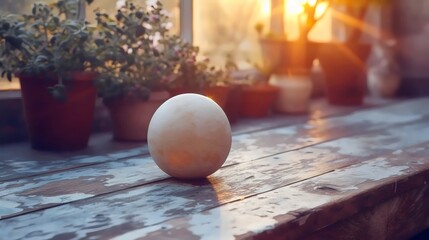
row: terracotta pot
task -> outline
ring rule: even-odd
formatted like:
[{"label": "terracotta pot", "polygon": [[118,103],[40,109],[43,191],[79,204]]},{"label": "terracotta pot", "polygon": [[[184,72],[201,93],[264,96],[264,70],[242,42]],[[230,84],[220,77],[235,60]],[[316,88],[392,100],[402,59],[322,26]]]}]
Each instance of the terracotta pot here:
[{"label": "terracotta pot", "polygon": [[52,86],[58,82],[55,77],[20,75],[20,80],[22,96],[28,131],[32,147],[39,150],[76,150],[86,148],[92,129],[96,95],[96,91],[93,85],[94,73],[76,72],[71,75],[72,81],[66,81],[67,91],[67,102],[61,102],[54,99],[48,90],[48,86]]},{"label": "terracotta pot", "polygon": [[230,88],[229,94],[226,102],[224,110],[227,116],[229,121],[231,124],[236,123],[240,115],[240,110],[242,99],[243,87],[240,85],[231,85]]},{"label": "terracotta pot", "polygon": [[268,72],[275,74],[285,74],[295,69],[305,69],[307,70],[311,68],[314,59],[316,59],[318,50],[323,44],[318,42],[309,41],[305,42],[299,41],[293,41],[277,39],[270,39],[266,38],[264,39],[260,39],[261,52],[262,52],[264,67]]},{"label": "terracotta pot", "polygon": [[107,104],[112,121],[113,131],[113,139],[121,141],[143,141],[147,140],[147,132],[150,121],[153,115],[160,105],[168,99],[170,95],[167,91],[152,92],[148,101],[143,101],[134,99],[124,98],[117,99]]},{"label": "terracotta pot", "polygon": [[228,96],[229,98],[229,93],[231,89],[229,86],[221,85],[219,86],[213,86],[206,89],[202,91],[202,94],[208,97],[214,101],[225,111],[225,107],[227,102]]},{"label": "terracotta pot", "polygon": [[174,88],[169,91],[172,97],[181,94],[188,93],[192,93],[201,94],[206,96],[210,98],[218,104],[222,108],[229,119],[230,123],[234,123],[236,121],[239,114],[238,110],[240,105],[241,94],[241,90],[239,86],[220,85],[218,86],[213,86],[200,91],[196,90],[188,90],[184,88]]},{"label": "terracotta pot", "polygon": [[362,105],[367,88],[366,79],[366,61],[371,49],[370,45],[359,43],[333,43],[322,46],[319,52],[319,59],[325,75],[326,93],[329,103],[337,105]]},{"label": "terracotta pot", "polygon": [[240,110],[241,116],[246,117],[264,117],[268,116],[271,112],[278,94],[279,89],[277,87],[268,85],[257,85],[253,86],[245,87],[243,89],[241,105]]}]

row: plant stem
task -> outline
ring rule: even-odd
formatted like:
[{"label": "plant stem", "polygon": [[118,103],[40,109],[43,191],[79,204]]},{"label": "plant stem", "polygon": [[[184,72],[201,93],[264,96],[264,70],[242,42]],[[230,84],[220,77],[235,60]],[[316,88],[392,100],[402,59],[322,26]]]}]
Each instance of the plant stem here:
[{"label": "plant stem", "polygon": [[50,41],[49,40],[47,25],[46,21],[43,17],[43,29],[45,41],[45,45],[46,47],[49,46]]}]

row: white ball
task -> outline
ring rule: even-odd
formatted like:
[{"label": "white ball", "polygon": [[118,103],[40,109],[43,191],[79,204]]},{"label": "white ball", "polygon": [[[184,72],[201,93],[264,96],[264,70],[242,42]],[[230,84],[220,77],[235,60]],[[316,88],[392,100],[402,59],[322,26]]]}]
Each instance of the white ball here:
[{"label": "white ball", "polygon": [[158,166],[166,173],[174,177],[187,179],[204,178],[218,170],[226,160],[230,150],[232,141],[230,124],[223,110],[212,100],[204,96],[196,94],[181,94],[170,99],[165,102],[157,109],[150,122],[148,132],[148,145],[150,154]]}]

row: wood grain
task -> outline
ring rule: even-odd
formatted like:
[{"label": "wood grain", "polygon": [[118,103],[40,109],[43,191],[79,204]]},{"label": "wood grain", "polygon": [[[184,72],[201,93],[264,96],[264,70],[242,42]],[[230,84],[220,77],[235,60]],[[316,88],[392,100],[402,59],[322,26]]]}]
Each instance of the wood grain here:
[{"label": "wood grain", "polygon": [[337,240],[384,239],[398,240],[407,239],[411,239],[416,233],[420,233],[429,227],[429,218],[427,215],[429,211],[429,184],[426,184],[423,188],[419,188],[412,190],[367,209],[361,209],[357,214],[315,232],[303,238],[310,240],[326,239]]},{"label": "wood grain", "polygon": [[[367,156],[374,152],[378,157],[374,159],[362,158],[354,158],[350,155],[332,156],[336,153],[327,151],[320,156],[320,152],[303,154],[290,155],[294,152],[224,168],[205,182],[183,182],[168,180],[106,195],[76,202],[0,221],[0,227],[7,236],[12,236],[17,239],[39,236],[43,238],[55,237],[59,230],[76,234],[77,238],[85,237],[108,238],[122,235],[123,239],[127,239],[131,236],[145,236],[153,234],[166,234],[168,229],[178,229],[199,237],[214,236],[225,240],[237,235],[246,238],[246,233],[257,234],[272,230],[284,224],[292,229],[299,225],[301,230],[311,231],[303,226],[310,215],[318,220],[311,220],[311,229],[316,230],[330,223],[318,209],[327,204],[333,204],[337,208],[341,199],[348,199],[358,193],[362,194],[371,187],[375,187],[380,183],[390,182],[388,189],[392,189],[391,178],[398,182],[401,177],[414,184],[413,173],[424,171],[425,181],[427,180],[429,164],[427,157],[429,143],[397,152],[395,144],[391,144],[393,153],[389,155],[380,155],[380,151],[386,151],[385,145],[368,146]],[[356,213],[363,206],[358,205],[345,208],[330,221],[335,222],[341,217]],[[355,204],[365,203],[370,205],[389,195],[383,192],[380,196],[351,201]],[[396,187],[395,192],[391,191],[391,195],[417,186],[403,184]],[[424,132],[419,124],[413,134],[420,133],[428,137],[429,125]],[[392,132],[401,133],[404,128],[394,128]],[[368,135],[367,141],[371,141],[374,135]],[[414,140],[410,145],[414,144],[419,140]],[[358,141],[365,141],[363,137]],[[355,150],[349,153],[356,154]]]},{"label": "wood grain", "polygon": [[[188,216],[177,218],[155,225],[137,229],[119,235],[114,239],[125,239],[129,238],[150,239],[154,236],[158,239],[168,238],[171,233],[183,233],[176,238],[185,238],[189,235],[195,236],[200,239],[305,239],[307,234],[344,219],[350,218],[364,209],[379,205],[404,194],[403,198],[410,196],[418,196],[413,202],[419,210],[423,210],[427,208],[425,201],[428,197],[429,167],[427,144],[376,158],[304,181],[225,205]],[[428,224],[427,221],[423,222],[412,221],[411,225],[419,225],[420,229]],[[322,235],[315,235],[317,239],[324,239]],[[427,219],[427,212],[420,213]],[[366,238],[370,239],[384,239],[382,238]],[[410,232],[405,236],[411,236]]]},{"label": "wood grain", "polygon": [[[43,175],[52,172],[58,172],[81,167],[95,165],[124,158],[140,155],[148,154],[147,146],[143,143],[131,143],[115,142],[111,140],[110,133],[92,136],[88,148],[82,151],[63,153],[43,152],[32,150],[27,143],[3,145],[0,145],[0,182],[34,176]],[[374,107],[392,104],[397,101],[382,101],[375,99],[367,99],[367,104],[362,107],[335,107],[328,105],[325,101],[319,100],[314,102],[309,116],[293,116],[277,115],[270,119],[249,119],[247,120],[243,119],[241,124],[233,126],[233,131],[234,135],[243,134],[260,131],[276,127],[288,126],[314,119],[319,120],[328,117],[347,114],[362,109],[369,109]]]},{"label": "wood grain", "polygon": [[[383,136],[378,132],[360,136],[362,140],[349,144],[356,137],[350,137],[331,142],[323,143],[312,148],[308,148],[304,151],[292,152],[284,158],[295,158],[299,155],[306,156],[305,166],[310,166],[315,159],[328,155],[327,161],[340,157],[336,152],[345,151],[344,157],[354,153],[363,156],[368,153],[357,152],[359,147],[368,148],[366,142],[375,139],[373,135],[379,135],[380,141],[383,137],[387,140],[397,144],[386,149],[391,150],[396,146],[407,145],[399,140],[404,129],[408,132],[429,132],[426,127],[419,124],[415,127],[402,126],[426,118],[422,115],[412,115],[405,117],[395,117],[390,113],[392,108],[386,108],[378,111],[371,110],[352,114],[345,117],[340,117],[316,121],[316,122],[258,132],[234,137],[233,149],[227,162],[226,166],[242,163],[295,150],[306,146],[312,145],[343,136],[395,126],[400,128],[392,133],[382,131]],[[168,178],[165,174],[160,171],[149,157],[143,158],[133,158],[120,161],[113,161],[95,166],[77,168],[65,172],[61,172],[35,177],[0,183],[0,202],[6,207],[0,207],[0,218],[7,218],[21,214],[58,205],[120,190],[126,188],[133,187]],[[295,176],[297,181],[305,177],[309,177],[313,174],[319,174],[322,168],[317,169],[310,168],[310,175]],[[408,144],[418,143],[426,140],[424,133],[423,137],[417,138]],[[324,171],[329,171],[334,168],[342,165],[331,165]],[[390,118],[381,124],[379,118]],[[347,150],[341,150],[338,146],[346,146]],[[386,151],[379,148],[376,153]],[[288,164],[286,168],[293,168]],[[26,198],[29,194],[33,198]],[[368,151],[369,155],[375,155]],[[324,161],[319,159],[322,165]],[[420,114],[425,113],[419,110]]]}]

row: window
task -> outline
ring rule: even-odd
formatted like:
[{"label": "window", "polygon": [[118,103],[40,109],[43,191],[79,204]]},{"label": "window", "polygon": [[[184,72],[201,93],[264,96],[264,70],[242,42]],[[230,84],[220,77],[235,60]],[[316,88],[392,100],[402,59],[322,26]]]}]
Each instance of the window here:
[{"label": "window", "polygon": [[[256,63],[261,64],[261,55],[258,40],[258,35],[255,29],[256,24],[263,24],[266,34],[270,25],[271,0],[193,0],[194,9],[193,13],[194,43],[200,47],[202,54],[209,56],[216,65],[223,65],[227,59],[233,60],[241,68],[247,68]],[[297,0],[285,0],[285,11],[284,22],[285,32],[290,40],[298,38],[298,14],[300,10],[297,6],[292,4]],[[329,41],[331,38],[331,22],[330,11],[325,16],[316,26],[310,34],[310,39],[316,41]]]},{"label": "window", "polygon": [[[262,23],[267,31],[269,25],[271,8],[271,0],[161,0],[165,8],[170,14],[172,22],[171,33],[176,34],[181,34],[183,38],[191,41],[200,48],[200,54],[209,57],[214,64],[219,66],[224,65],[227,60],[232,60],[241,68],[248,68],[256,64],[261,65],[261,55],[258,40],[258,35],[255,29],[256,24]],[[298,35],[297,10],[288,3],[298,0],[285,0],[285,31],[289,39],[295,39]],[[329,41],[331,37],[331,19],[329,11],[324,18],[319,22],[310,34],[310,39],[317,41]],[[32,4],[36,1],[28,0],[0,0],[2,8],[0,12],[21,13],[30,11]],[[97,8],[103,9],[112,14],[124,0],[95,0],[86,10],[86,16],[89,20],[94,19],[93,11]],[[8,82],[0,79],[0,89],[19,88],[18,81]],[[153,4],[157,0],[134,0],[135,2]],[[53,0],[43,0],[48,3]]]},{"label": "window", "polygon": [[[0,0],[0,5],[1,7],[0,11],[0,15],[11,13],[16,14],[31,11],[31,7],[34,1],[26,0]],[[15,79],[11,82],[9,82],[5,79],[1,78],[0,81],[0,90],[8,90],[19,89],[19,83],[20,82]],[[40,2],[48,2],[45,0],[45,1],[41,0]]]},{"label": "window", "polygon": [[234,60],[240,67],[245,68],[258,61],[259,55],[258,37],[254,26],[260,21],[266,26],[268,22],[268,16],[266,10],[264,10],[264,1],[258,0],[194,0],[193,16],[194,38],[195,45],[199,46],[202,54],[210,57],[211,61],[217,65],[223,65],[227,59]]}]

